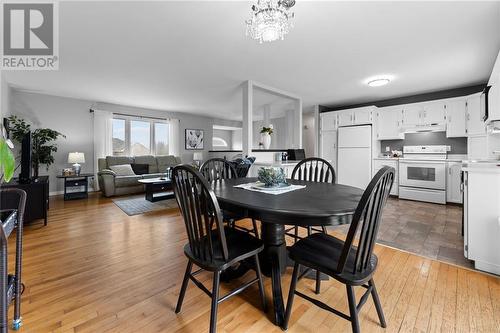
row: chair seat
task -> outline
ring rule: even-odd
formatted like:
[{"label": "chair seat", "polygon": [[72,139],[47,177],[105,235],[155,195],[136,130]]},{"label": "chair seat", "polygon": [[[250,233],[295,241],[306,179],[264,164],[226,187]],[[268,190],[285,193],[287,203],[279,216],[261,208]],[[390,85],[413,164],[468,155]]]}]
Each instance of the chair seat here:
[{"label": "chair seat", "polygon": [[[213,271],[223,270],[232,265],[240,261],[255,255],[263,250],[264,246],[261,240],[248,234],[248,233],[228,227],[224,227],[224,229],[228,251],[228,260],[224,262],[219,239],[214,229],[212,232],[212,238],[214,253],[214,260],[205,260],[194,255],[192,252],[189,244],[185,244],[184,251],[185,255],[193,261],[198,266],[206,270]],[[207,239],[205,236],[206,253],[209,253],[209,244]]]},{"label": "chair seat", "polygon": [[371,277],[376,268],[378,260],[374,254],[370,257],[369,266],[364,272],[360,273],[359,272],[353,273],[354,269],[354,265],[357,248],[353,247],[350,252],[345,266],[343,272],[338,272],[337,268],[344,245],[343,241],[333,236],[321,233],[315,233],[308,237],[300,240],[289,249],[290,258],[300,264],[320,271],[331,276],[339,281],[353,285],[360,285],[368,281]]}]

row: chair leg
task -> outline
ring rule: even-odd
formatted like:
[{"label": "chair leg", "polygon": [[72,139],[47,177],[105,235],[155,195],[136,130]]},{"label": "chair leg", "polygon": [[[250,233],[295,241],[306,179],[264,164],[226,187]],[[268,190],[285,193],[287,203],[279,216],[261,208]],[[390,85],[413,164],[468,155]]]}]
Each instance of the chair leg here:
[{"label": "chair leg", "polygon": [[216,271],[218,272],[214,272],[213,284],[212,293],[211,312],[210,319],[210,328],[209,332],[212,333],[216,333],[217,315],[218,305],[219,291],[220,281],[220,277],[221,271]]},{"label": "chair leg", "polygon": [[307,234],[309,237],[312,233],[312,227],[308,226],[307,229]]},{"label": "chair leg", "polygon": [[316,285],[315,292],[316,294],[320,294],[321,282],[321,273],[318,269],[316,272]]},{"label": "chair leg", "polygon": [[298,278],[298,274],[300,269],[300,264],[296,263],[295,262],[294,269],[292,275],[291,283],[288,296],[285,317],[282,328],[287,331],[288,327],[289,321],[293,304],[294,295],[295,295],[296,286]]},{"label": "chair leg", "polygon": [[262,275],[260,267],[259,259],[258,255],[255,255],[254,257],[256,270],[256,274],[258,279],[259,290],[261,298],[264,313],[265,312],[267,312],[267,303],[266,299],[265,292]]},{"label": "chair leg", "polygon": [[354,286],[346,285],[348,299],[350,314],[350,319],[352,327],[352,331],[355,333],[359,333],[360,332],[360,328],[357,310],[356,307],[357,306],[353,287]]},{"label": "chair leg", "polygon": [[373,287],[371,292],[375,305],[376,309],[380,322],[381,326],[384,328],[388,327],[387,326],[380,301],[373,279],[370,279],[369,284],[369,285]]},{"label": "chair leg", "polygon": [[322,226],[322,230],[324,234],[328,234],[328,232],[326,226]]},{"label": "chair leg", "polygon": [[177,305],[176,306],[175,313],[179,313],[180,312],[187,287],[192,268],[192,264],[193,265],[191,261],[188,261],[187,267],[185,273],[178,299]]},{"label": "chair leg", "polygon": [[300,227],[296,226],[294,228],[294,243],[296,243],[299,238],[298,234],[299,228]]},{"label": "chair leg", "polygon": [[259,234],[256,221],[255,219],[252,219],[252,222],[255,236],[257,237],[255,238],[259,238]]}]

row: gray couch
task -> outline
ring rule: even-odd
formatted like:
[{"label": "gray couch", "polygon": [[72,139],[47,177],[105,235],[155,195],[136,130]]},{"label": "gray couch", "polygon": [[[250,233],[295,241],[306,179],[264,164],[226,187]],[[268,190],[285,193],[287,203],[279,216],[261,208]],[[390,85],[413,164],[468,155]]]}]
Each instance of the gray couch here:
[{"label": "gray couch", "polygon": [[[164,176],[167,168],[181,164],[180,158],[172,155],[158,156],[145,155],[132,157],[122,156],[110,156],[98,159],[98,180],[100,189],[106,197],[144,192],[144,186],[137,181],[141,179],[154,178]],[[114,165],[135,164],[149,164],[149,173],[147,174],[128,176],[117,176],[109,167]]]}]

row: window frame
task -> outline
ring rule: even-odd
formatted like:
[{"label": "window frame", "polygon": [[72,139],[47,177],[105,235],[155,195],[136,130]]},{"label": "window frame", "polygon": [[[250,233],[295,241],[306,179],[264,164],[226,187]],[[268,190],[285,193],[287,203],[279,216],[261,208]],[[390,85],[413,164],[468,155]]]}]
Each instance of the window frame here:
[{"label": "window frame", "polygon": [[[124,155],[114,155],[114,150],[112,146],[112,152],[113,156],[131,156],[131,121],[140,121],[149,123],[150,131],[149,139],[150,143],[150,155],[157,156],[156,141],[155,124],[159,123],[168,125],[168,133],[170,133],[170,121],[166,119],[153,118],[136,116],[117,115],[113,115],[113,119],[124,120],[125,122],[125,144]],[[170,153],[170,135],[168,135],[166,139],[169,146],[169,155]],[[111,135],[113,135],[113,131],[111,131]]]}]

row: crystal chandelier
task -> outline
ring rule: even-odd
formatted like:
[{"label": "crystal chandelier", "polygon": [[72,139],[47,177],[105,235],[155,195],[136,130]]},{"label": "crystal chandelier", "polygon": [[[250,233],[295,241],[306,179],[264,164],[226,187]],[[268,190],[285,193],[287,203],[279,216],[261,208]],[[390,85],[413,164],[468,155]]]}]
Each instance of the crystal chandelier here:
[{"label": "crystal chandelier", "polygon": [[258,0],[257,3],[252,6],[252,10],[250,18],[246,22],[247,29],[246,34],[257,40],[261,43],[274,41],[278,39],[283,39],[293,25],[291,21],[295,14],[289,9],[295,4],[295,0]]}]

